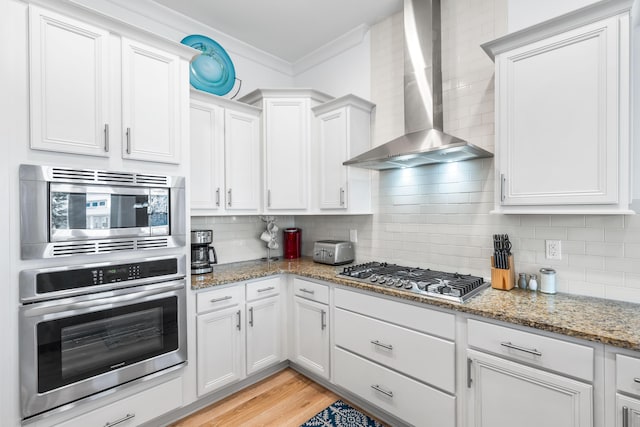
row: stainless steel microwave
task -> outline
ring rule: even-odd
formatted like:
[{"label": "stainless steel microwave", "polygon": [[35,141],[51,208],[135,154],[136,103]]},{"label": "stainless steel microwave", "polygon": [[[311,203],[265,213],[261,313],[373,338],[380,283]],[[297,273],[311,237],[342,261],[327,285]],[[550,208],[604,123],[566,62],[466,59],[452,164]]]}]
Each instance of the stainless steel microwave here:
[{"label": "stainless steel microwave", "polygon": [[80,254],[93,254],[132,250],[185,246],[186,221],[184,177],[31,165],[21,165],[19,170],[20,180],[20,207],[21,255],[22,259],[48,258]]}]

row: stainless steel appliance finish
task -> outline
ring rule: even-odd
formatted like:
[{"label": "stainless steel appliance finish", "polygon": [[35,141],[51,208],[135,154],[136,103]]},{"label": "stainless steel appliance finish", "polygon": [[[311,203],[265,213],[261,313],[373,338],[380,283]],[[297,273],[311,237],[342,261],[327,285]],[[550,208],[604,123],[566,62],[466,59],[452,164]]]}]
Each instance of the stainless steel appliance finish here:
[{"label": "stainless steel appliance finish", "polygon": [[323,240],[314,242],[313,259],[315,262],[332,265],[339,265],[353,262],[354,258],[354,247],[352,242],[333,240]]},{"label": "stainless steel appliance finish", "polygon": [[127,250],[136,250],[185,246],[186,229],[185,182],[183,177],[31,165],[20,165],[21,259],[49,258],[81,254],[106,253]]},{"label": "stainless steel appliance finish", "polygon": [[113,262],[23,271],[20,276],[21,297],[23,304],[20,308],[20,352],[21,408],[23,418],[32,418],[58,407],[101,393],[108,393],[113,387],[124,387],[128,382],[169,372],[187,361],[186,338],[186,281],[184,277],[185,256],[149,258],[124,264]]},{"label": "stainless steel appliance finish", "polygon": [[440,0],[404,0],[404,97],[405,135],[395,139],[357,156],[342,164],[378,170],[417,166],[427,164],[466,160],[485,157],[493,157],[492,153],[456,137],[443,132],[442,74],[441,67],[441,33]]},{"label": "stainless steel appliance finish", "polygon": [[353,266],[345,267],[339,276],[362,282],[385,287],[393,288],[402,291],[421,294],[427,296],[461,303],[466,301],[486,288],[490,286],[490,282],[485,282],[482,277],[417,268],[405,267],[391,264],[376,262],[371,262]]},{"label": "stainless steel appliance finish", "polygon": [[191,230],[191,274],[205,274],[213,271],[213,265],[217,263],[217,256],[214,248],[211,244],[212,240],[212,230]]}]

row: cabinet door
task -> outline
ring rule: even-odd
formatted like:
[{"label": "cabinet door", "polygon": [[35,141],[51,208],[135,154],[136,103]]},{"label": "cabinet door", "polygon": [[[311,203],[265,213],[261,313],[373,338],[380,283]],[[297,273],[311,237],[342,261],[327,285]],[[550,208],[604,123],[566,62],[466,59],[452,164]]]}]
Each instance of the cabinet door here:
[{"label": "cabinet door", "polygon": [[202,395],[244,378],[244,370],[245,350],[243,342],[242,317],[243,313],[239,305],[227,309],[216,311],[206,314],[197,316],[197,371],[198,395]]},{"label": "cabinet door", "polygon": [[281,312],[279,295],[247,304],[247,374],[251,374],[263,368],[281,361]]},{"label": "cabinet door", "polygon": [[631,398],[620,394],[616,394],[616,427],[640,427],[640,400]]},{"label": "cabinet door", "polygon": [[259,207],[260,166],[259,123],[259,117],[249,114],[227,109],[225,113],[225,162],[226,210],[240,210],[257,211]]},{"label": "cabinet door", "polygon": [[265,104],[265,130],[266,184],[266,209],[271,210],[304,209],[308,208],[309,146],[310,142],[309,129],[310,104],[308,99],[294,98],[284,98],[282,99],[266,99]]},{"label": "cabinet door", "polygon": [[122,77],[123,153],[123,158],[168,163],[180,163],[180,120],[181,108],[179,64],[180,59],[176,56],[126,38],[122,38]]},{"label": "cabinet door", "polygon": [[329,378],[329,333],[328,325],[329,321],[328,308],[326,305],[311,301],[295,296],[293,307],[293,361],[298,364],[325,378]]},{"label": "cabinet door", "polygon": [[515,425],[522,427],[591,427],[593,420],[593,389],[591,385],[468,349],[470,364],[468,371],[469,399],[469,426],[478,427],[511,427]]},{"label": "cabinet door", "polygon": [[224,169],[224,108],[192,100],[190,112],[190,130],[191,152],[190,168],[191,180],[191,209],[193,214],[202,214],[197,211],[219,211],[224,208],[224,189],[223,185]]},{"label": "cabinet door", "polygon": [[625,52],[619,48],[619,20],[613,17],[498,55],[496,82],[497,87],[498,121],[497,131],[499,162],[496,193],[501,205],[543,205],[614,204],[618,202],[618,185],[620,126],[626,126],[626,120],[620,120],[620,61]]},{"label": "cabinet door", "polygon": [[344,209],[348,208],[346,195],[347,187],[347,167],[342,164],[348,158],[348,120],[346,108],[341,108],[336,111],[325,114],[319,117],[319,148],[320,156],[319,161],[320,165],[319,178],[319,209]]},{"label": "cabinet door", "polygon": [[99,156],[108,156],[109,146],[108,138],[109,128],[109,60],[108,31],[29,5],[30,79],[30,128],[31,148],[45,150]]}]

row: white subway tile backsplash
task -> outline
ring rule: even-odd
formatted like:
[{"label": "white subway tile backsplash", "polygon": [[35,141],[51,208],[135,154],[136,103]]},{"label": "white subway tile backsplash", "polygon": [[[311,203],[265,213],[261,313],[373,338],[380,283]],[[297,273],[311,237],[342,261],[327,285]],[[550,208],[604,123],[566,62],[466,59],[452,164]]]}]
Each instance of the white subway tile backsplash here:
[{"label": "white subway tile backsplash", "polygon": [[588,255],[595,255],[609,257],[620,257],[624,256],[624,245],[620,243],[611,243],[589,242],[584,242],[586,249],[585,253]]},{"label": "white subway tile backsplash", "polygon": [[573,227],[567,229],[567,240],[583,241],[587,241],[600,242],[604,241],[604,230],[596,228],[571,228]]}]

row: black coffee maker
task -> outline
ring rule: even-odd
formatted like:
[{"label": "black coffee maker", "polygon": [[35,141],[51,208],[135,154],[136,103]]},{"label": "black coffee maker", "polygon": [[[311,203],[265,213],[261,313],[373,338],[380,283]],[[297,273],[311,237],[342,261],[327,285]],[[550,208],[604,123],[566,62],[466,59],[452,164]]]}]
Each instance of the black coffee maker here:
[{"label": "black coffee maker", "polygon": [[217,258],[215,248],[211,245],[212,241],[212,230],[191,230],[191,274],[203,274],[213,272],[212,264],[217,264]]}]

